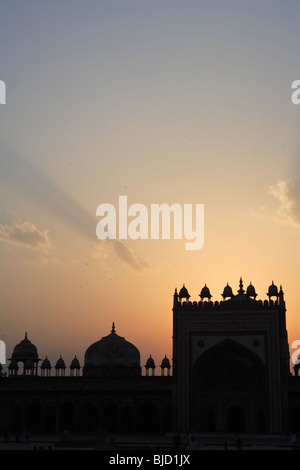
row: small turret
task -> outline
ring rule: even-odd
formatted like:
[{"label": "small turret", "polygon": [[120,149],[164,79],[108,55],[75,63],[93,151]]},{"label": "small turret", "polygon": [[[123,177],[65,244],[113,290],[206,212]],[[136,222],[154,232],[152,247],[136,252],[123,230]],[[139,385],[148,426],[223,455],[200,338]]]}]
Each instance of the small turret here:
[{"label": "small turret", "polygon": [[145,369],[146,367],[146,374],[148,377],[149,373],[149,369],[152,369],[152,373],[153,377],[155,374],[155,363],[150,353],[150,356],[146,362]]},{"label": "small turret", "polygon": [[166,368],[167,369],[167,373],[168,377],[170,375],[170,371],[171,367],[170,362],[166,355],[165,356],[162,360],[161,365],[161,375],[164,376],[164,372]]},{"label": "small turret", "polygon": [[183,284],[183,286],[180,291],[179,294],[179,298],[180,300],[185,299],[187,300],[185,301],[188,301],[190,297],[190,296],[186,287],[185,288],[185,284]]},{"label": "small turret", "polygon": [[200,294],[199,295],[202,301],[205,297],[206,298],[210,301],[210,300],[212,296],[210,293],[210,291],[206,284],[205,285],[202,289]]},{"label": "small turret", "polygon": [[65,368],[66,368],[64,360],[63,361],[61,354],[60,357],[57,361],[55,367],[56,371],[56,375],[59,376],[59,375],[64,376],[65,374]]},{"label": "small turret", "polygon": [[269,299],[271,299],[271,297],[276,297],[277,299],[278,295],[278,289],[276,285],[275,286],[273,281],[272,280],[272,284],[269,286],[267,296],[268,294]]},{"label": "small turret", "polygon": [[248,287],[247,286],[246,295],[249,297],[253,297],[255,299],[257,296],[255,289],[251,282],[250,283]]},{"label": "small turret", "polygon": [[229,285],[228,282],[227,284],[224,288],[222,296],[224,300],[227,298],[231,298],[233,297],[233,293],[232,289]]}]

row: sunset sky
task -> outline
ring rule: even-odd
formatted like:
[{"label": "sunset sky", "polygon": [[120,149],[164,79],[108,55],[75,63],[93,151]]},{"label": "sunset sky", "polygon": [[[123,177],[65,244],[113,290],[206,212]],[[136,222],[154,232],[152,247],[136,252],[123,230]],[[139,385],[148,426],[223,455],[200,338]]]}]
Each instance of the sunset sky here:
[{"label": "sunset sky", "polygon": [[[282,284],[287,306],[287,322],[290,346],[295,339],[300,339],[300,295],[299,290],[300,240],[300,107],[291,103],[291,83],[299,78],[300,5],[298,0],[211,0],[150,0],[63,0],[12,0],[1,2],[0,31],[0,79],[6,83],[6,105],[0,105],[0,204],[1,314],[0,337],[6,344],[8,359],[13,348],[26,335],[35,344],[42,359],[47,355],[53,366],[61,354],[68,367],[75,353],[83,365],[84,352],[90,344],[109,334],[114,320],[117,333],[136,345],[141,353],[141,365],[151,354],[158,366],[165,354],[172,358],[172,305],[174,289],[185,283],[193,300],[199,300],[199,293],[206,282],[215,300],[220,300],[226,282],[237,292],[240,276],[246,287],[252,282],[260,299],[264,300],[270,283]],[[205,204],[205,238],[203,250],[185,251],[185,240],[99,240],[96,235],[96,208],[103,203],[112,203],[117,209],[119,195],[127,196],[128,204],[141,203],[149,207],[154,203]]]}]

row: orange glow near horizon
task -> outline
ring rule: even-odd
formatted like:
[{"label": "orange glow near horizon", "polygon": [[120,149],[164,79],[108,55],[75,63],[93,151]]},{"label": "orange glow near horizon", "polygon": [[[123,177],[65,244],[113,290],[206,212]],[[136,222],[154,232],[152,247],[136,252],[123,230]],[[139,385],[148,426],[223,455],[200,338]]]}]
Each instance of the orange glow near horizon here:
[{"label": "orange glow near horizon", "polygon": [[[92,2],[88,9],[83,2],[36,2],[29,1],[3,5],[0,44],[5,44],[7,52],[1,61],[1,79],[6,83],[7,103],[0,106],[1,191],[0,226],[1,340],[6,342],[8,359],[14,347],[26,335],[35,344],[42,359],[47,355],[53,366],[61,354],[68,366],[75,355],[83,362],[85,351],[90,344],[109,334],[114,320],[117,333],[140,349],[142,366],[151,353],[158,367],[165,354],[172,359],[172,306],[174,289],[185,283],[193,300],[199,300],[199,293],[206,282],[215,300],[219,300],[227,281],[236,294],[241,276],[245,287],[252,281],[260,300],[264,300],[271,281],[283,288],[287,309],[287,325],[290,345],[300,337],[299,250],[300,228],[299,107],[292,104],[290,85],[299,72],[295,59],[299,42],[298,5],[289,10],[283,3],[275,6],[255,2],[245,6],[236,2],[173,2],[169,5],[158,2]],[[204,247],[198,251],[185,251],[185,240],[120,240],[118,244],[96,238],[97,206],[103,203],[117,204],[120,195],[128,196],[128,204],[205,204]]]}]

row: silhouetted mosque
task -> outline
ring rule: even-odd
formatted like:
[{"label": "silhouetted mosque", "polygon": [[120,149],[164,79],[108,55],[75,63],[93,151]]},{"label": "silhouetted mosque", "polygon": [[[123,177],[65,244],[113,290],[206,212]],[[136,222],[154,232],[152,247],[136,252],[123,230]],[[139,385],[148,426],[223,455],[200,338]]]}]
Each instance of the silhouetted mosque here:
[{"label": "silhouetted mosque", "polygon": [[76,355],[68,367],[61,356],[53,367],[48,358],[40,358],[36,347],[27,336],[15,347],[9,360],[8,373],[1,373],[0,384],[0,421],[2,429],[8,429],[12,432],[24,429],[34,432],[49,433],[67,430],[83,432],[103,428],[109,433],[235,433],[286,433],[300,431],[300,378],[296,367],[295,374],[290,372],[289,349],[286,327],[286,309],[283,290],[272,283],[268,289],[267,300],[257,300],[255,289],[251,282],[245,291],[241,278],[236,295],[228,284],[224,288],[221,301],[213,301],[209,288],[205,284],[200,293],[200,301],[192,301],[185,285],[173,297],[173,355],[171,363],[165,355],[156,366],[154,358],[150,356],[145,365],[141,366],[139,349],[117,334],[114,322],[111,333],[87,347],[82,368]]}]

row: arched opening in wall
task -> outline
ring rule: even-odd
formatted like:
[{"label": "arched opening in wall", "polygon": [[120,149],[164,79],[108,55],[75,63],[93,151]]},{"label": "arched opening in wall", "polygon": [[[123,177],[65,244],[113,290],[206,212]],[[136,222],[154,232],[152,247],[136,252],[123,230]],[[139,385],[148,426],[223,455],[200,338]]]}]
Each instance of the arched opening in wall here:
[{"label": "arched opening in wall", "polygon": [[118,428],[117,415],[117,408],[115,403],[111,402],[106,404],[103,411],[103,425],[106,430],[111,433],[116,432],[117,432]]},{"label": "arched opening in wall", "polygon": [[72,431],[74,428],[74,412],[72,403],[68,402],[64,402],[66,403],[63,403],[60,412],[60,431]]},{"label": "arched opening in wall", "polygon": [[120,429],[122,433],[131,433],[133,430],[133,425],[132,410],[130,406],[126,406],[122,408],[121,417],[121,427]]},{"label": "arched opening in wall", "polygon": [[139,408],[138,413],[138,421],[137,423],[138,427],[138,431],[142,433],[156,433],[160,430],[159,416],[159,412],[158,407],[151,403],[145,403]]},{"label": "arched opening in wall", "polygon": [[206,412],[206,416],[205,421],[206,419],[206,428],[208,432],[215,432],[216,430],[216,422],[215,409],[211,408],[207,408]]},{"label": "arched opening in wall", "polygon": [[[261,432],[262,422],[258,418],[260,409],[268,410],[266,368],[261,360],[254,352],[235,341],[228,339],[209,349],[198,357],[191,369],[191,381],[189,411],[191,432],[231,432],[233,427],[243,428],[246,432]],[[229,411],[229,406],[233,403],[238,407]],[[263,416],[263,420],[267,421],[267,416]]]},{"label": "arched opening in wall", "polygon": [[98,413],[98,411],[95,405],[91,403],[87,403],[83,405],[82,405],[79,412],[78,427],[79,430],[85,432],[90,432],[95,431],[99,424]]},{"label": "arched opening in wall", "polygon": [[56,419],[56,411],[55,406],[51,405],[49,406],[48,406],[46,410],[46,414],[45,419],[46,419],[45,424],[45,431],[51,433],[55,431]]},{"label": "arched opening in wall", "polygon": [[300,433],[300,407],[298,406],[294,407],[293,407],[292,411],[291,424],[291,428],[292,432],[296,433]]},{"label": "arched opening in wall", "polygon": [[163,431],[166,432],[171,432],[172,430],[172,407],[171,405],[167,405],[164,409],[163,414]]},{"label": "arched opening in wall", "polygon": [[262,433],[266,432],[265,413],[263,407],[258,407],[257,410],[256,420],[257,430],[258,433]]},{"label": "arched opening in wall", "polygon": [[13,411],[12,418],[12,429],[15,431],[20,432],[22,431],[24,427],[23,422],[23,410],[21,406],[16,406]]},{"label": "arched opening in wall", "polygon": [[27,413],[27,425],[26,427],[29,432],[37,432],[41,431],[41,408],[39,404],[37,403],[31,403],[28,408]]},{"label": "arched opening in wall", "polygon": [[228,432],[236,433],[237,432],[239,433],[246,432],[246,423],[244,410],[242,406],[236,404],[229,407],[227,415],[227,428]]}]

